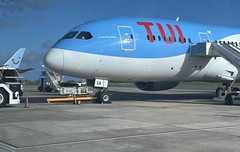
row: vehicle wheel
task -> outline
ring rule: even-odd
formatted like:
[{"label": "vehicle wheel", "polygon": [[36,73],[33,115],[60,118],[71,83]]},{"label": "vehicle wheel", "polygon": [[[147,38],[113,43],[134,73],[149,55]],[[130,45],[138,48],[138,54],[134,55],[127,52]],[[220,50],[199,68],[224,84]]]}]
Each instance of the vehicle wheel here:
[{"label": "vehicle wheel", "polygon": [[231,95],[232,94],[228,94],[225,98],[225,104],[230,105],[234,104],[233,103],[233,99]]},{"label": "vehicle wheel", "polygon": [[236,87],[235,87],[231,90],[234,91],[240,91],[240,88]]},{"label": "vehicle wheel", "polygon": [[0,89],[0,108],[4,107],[4,105],[5,107],[8,101],[8,96],[6,92],[1,88]]},{"label": "vehicle wheel", "polygon": [[103,92],[100,96],[100,101],[103,103],[109,102],[110,100],[110,98],[108,94],[104,93]]},{"label": "vehicle wheel", "polygon": [[231,90],[235,93],[232,93],[233,95],[238,96],[239,94],[240,89],[237,87],[235,87]]},{"label": "vehicle wheel", "polygon": [[216,95],[217,97],[221,96],[221,95],[224,91],[225,90],[221,87],[218,87],[216,90]]}]

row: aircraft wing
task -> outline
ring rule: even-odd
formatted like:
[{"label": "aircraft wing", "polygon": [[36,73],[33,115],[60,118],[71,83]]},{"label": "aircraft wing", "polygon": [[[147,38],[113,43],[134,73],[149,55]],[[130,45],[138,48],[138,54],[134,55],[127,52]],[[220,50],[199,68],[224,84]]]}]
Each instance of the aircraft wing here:
[{"label": "aircraft wing", "polygon": [[19,74],[20,73],[24,73],[32,70],[36,70],[33,68],[30,68],[26,69],[18,69]]}]

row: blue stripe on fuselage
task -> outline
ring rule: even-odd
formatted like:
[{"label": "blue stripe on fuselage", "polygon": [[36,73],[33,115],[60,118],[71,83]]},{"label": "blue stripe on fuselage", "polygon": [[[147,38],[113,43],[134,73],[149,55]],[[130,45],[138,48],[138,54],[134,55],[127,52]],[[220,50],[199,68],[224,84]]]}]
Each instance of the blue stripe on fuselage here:
[{"label": "blue stripe on fuselage", "polygon": [[[210,41],[214,41],[230,35],[232,34],[236,34],[236,29],[228,30],[228,33],[224,32],[222,33],[223,29],[211,26],[200,25],[196,24],[163,20],[153,19],[150,20],[145,18],[121,18],[119,19],[106,19],[89,22],[85,24],[80,25],[70,31],[86,31],[91,32],[93,38],[88,40],[76,39],[76,37],[69,39],[63,39],[58,41],[53,47],[63,49],[88,53],[95,54],[110,56],[120,57],[137,58],[162,58],[176,56],[184,54],[188,52],[189,50],[190,43],[187,42],[189,37],[194,44],[200,42],[199,36],[198,32],[206,32],[211,30]],[[127,51],[123,51],[121,48],[120,36],[119,35],[118,26],[129,26],[133,28],[134,34],[134,38],[136,42],[136,50]],[[157,37],[161,34],[155,23],[160,23],[163,27],[167,37],[171,36],[170,32],[166,25],[166,24],[170,24],[173,28],[174,32],[176,36],[176,42],[169,44],[164,41],[162,37],[160,42]],[[144,26],[137,25],[138,21],[152,22],[151,30],[155,38],[155,42],[150,42],[147,38],[148,34]],[[179,34],[175,27],[173,26],[177,24],[181,28],[183,35],[186,39],[186,43],[182,44],[178,41]],[[212,32],[214,28],[218,32]]]}]

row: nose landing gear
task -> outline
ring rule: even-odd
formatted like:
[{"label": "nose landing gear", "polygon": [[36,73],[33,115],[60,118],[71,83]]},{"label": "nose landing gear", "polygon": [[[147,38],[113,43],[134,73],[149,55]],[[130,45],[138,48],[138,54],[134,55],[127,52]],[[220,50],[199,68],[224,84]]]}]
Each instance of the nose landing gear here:
[{"label": "nose landing gear", "polygon": [[102,104],[107,103],[111,103],[109,94],[105,91],[107,91],[108,84],[108,80],[99,79],[95,79],[94,88],[100,89],[98,90],[100,91],[96,92],[97,93],[93,96],[96,97],[95,102],[96,103],[100,103]]}]

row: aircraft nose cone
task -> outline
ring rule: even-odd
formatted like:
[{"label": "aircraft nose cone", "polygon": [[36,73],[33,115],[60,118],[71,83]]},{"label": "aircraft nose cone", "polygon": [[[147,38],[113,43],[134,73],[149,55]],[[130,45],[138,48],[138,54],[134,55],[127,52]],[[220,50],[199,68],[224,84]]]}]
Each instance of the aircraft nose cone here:
[{"label": "aircraft nose cone", "polygon": [[49,50],[47,54],[46,54],[44,58],[44,62],[45,66],[46,66],[50,69],[56,72],[62,73],[61,72],[63,68],[63,54],[61,49],[60,49],[53,48]]}]

